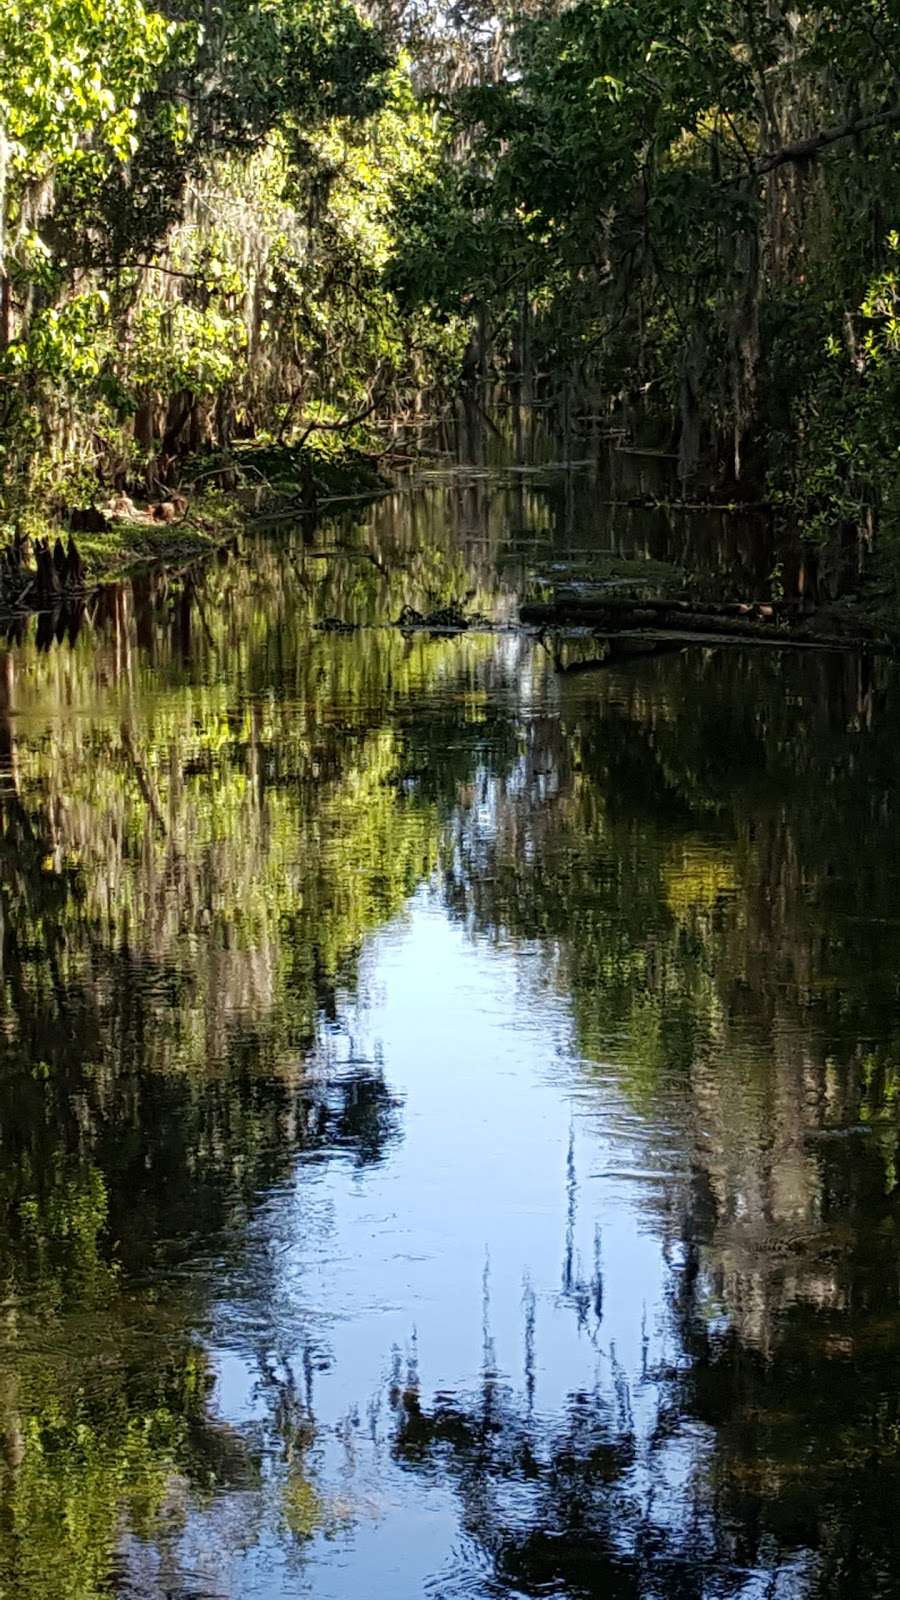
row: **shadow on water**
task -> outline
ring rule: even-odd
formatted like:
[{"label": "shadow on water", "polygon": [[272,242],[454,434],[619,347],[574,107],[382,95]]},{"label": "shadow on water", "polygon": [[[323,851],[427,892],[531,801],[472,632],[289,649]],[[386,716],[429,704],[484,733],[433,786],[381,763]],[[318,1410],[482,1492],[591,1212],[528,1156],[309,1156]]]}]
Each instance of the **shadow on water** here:
[{"label": "shadow on water", "polygon": [[[618,666],[596,678],[557,675],[547,654],[516,635],[404,636],[389,621],[466,594],[474,608],[504,617],[539,561],[598,544],[663,559],[652,521],[598,521],[566,473],[510,474],[483,463],[321,526],[315,537],[246,538],[240,556],[174,586],[152,575],[117,591],[50,650],[37,625],[3,655],[0,677],[0,1433],[0,1593],[53,1600],[101,1596],[639,1596],[891,1596],[900,1582],[895,1500],[900,1485],[898,1188],[898,767],[894,668],[843,658],[705,651]],[[360,626],[346,635],[315,630],[330,615]]]}]

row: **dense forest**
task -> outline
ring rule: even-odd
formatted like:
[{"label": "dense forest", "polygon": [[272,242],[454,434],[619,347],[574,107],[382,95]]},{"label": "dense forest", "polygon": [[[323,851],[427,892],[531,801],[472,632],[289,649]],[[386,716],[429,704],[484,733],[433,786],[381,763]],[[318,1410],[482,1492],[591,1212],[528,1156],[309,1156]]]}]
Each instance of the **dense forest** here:
[{"label": "dense forest", "polygon": [[374,452],[395,429],[434,415],[465,383],[516,383],[520,400],[551,406],[569,429],[590,418],[675,452],[683,498],[763,502],[807,538],[851,551],[854,568],[876,550],[888,575],[897,538],[898,264],[900,9],[894,0],[846,0],[841,5],[714,0],[457,1],[353,0],[163,0],[7,0],[0,23],[0,480],[11,527],[26,505],[60,510],[92,504],[111,490],[169,490],[185,477],[185,462],[251,439],[332,452],[348,441]]}]

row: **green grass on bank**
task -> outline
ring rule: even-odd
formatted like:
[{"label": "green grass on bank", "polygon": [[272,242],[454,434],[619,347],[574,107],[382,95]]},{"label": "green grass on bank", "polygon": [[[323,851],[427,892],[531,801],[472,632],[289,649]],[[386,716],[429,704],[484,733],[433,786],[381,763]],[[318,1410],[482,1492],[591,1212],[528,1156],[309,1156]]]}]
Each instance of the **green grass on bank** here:
[{"label": "green grass on bank", "polygon": [[[186,461],[176,499],[177,511],[172,521],[155,520],[151,508],[168,498],[163,490],[149,503],[145,494],[128,496],[137,515],[112,515],[107,527],[94,531],[76,531],[75,536],[89,582],[115,579],[146,566],[161,565],[174,572],[228,544],[252,520],[264,521],[269,517],[314,516],[318,507],[340,498],[379,494],[389,486],[365,452],[337,441],[324,448],[307,444],[304,448],[263,441],[242,445],[233,452]],[[0,545],[11,542],[17,533],[35,543],[40,539],[68,538],[67,520],[27,501],[0,511]],[[97,494],[94,507],[102,511],[126,497]]]}]

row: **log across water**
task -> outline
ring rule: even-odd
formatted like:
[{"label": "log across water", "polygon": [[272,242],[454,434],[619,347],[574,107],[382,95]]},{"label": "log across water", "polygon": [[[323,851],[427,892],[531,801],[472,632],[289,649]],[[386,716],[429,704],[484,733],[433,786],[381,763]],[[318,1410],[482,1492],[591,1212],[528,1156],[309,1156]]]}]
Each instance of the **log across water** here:
[{"label": "log across water", "polygon": [[791,617],[792,608],[774,603],[739,605],[695,604],[685,600],[660,599],[636,600],[610,596],[601,598],[569,597],[549,602],[532,602],[521,605],[518,616],[523,624],[548,628],[586,628],[603,635],[676,633],[685,643],[739,640],[785,646],[824,647],[861,650],[881,654],[894,654],[891,645],[856,631],[852,636],[828,631],[824,623],[818,625],[814,616],[798,621]]}]

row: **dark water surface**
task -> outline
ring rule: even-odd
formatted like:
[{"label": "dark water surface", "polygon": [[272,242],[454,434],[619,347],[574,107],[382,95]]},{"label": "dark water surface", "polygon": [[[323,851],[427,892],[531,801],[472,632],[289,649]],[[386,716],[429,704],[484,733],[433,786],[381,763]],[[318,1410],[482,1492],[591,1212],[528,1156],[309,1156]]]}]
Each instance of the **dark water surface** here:
[{"label": "dark water surface", "polygon": [[[185,588],[147,580],[117,596],[73,644],[9,649],[0,672],[0,1207],[0,1597],[10,1600],[84,1600],[96,1596],[349,1600],[519,1596],[768,1600],[900,1593],[900,1188],[900,879],[898,695],[893,669],[833,655],[702,649],[585,675],[559,675],[547,649],[509,632],[406,638],[387,624],[406,602],[424,610],[455,596],[499,619],[533,575],[601,547],[660,558],[717,547],[708,530],[600,513],[571,474],[497,474],[452,472],[318,529],[259,539]],[[366,625],[352,635],[315,629],[326,615]]]}]

